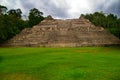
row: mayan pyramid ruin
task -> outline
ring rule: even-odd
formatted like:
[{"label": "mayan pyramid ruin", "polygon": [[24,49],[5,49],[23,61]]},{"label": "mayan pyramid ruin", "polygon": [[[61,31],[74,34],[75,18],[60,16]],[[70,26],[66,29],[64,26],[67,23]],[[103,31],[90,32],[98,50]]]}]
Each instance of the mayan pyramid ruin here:
[{"label": "mayan pyramid ruin", "polygon": [[2,45],[7,46],[11,46],[34,47],[72,47],[89,46],[101,46],[112,45],[116,45],[120,44],[120,40],[116,37],[107,31],[102,27],[98,27],[94,25],[88,20],[81,17],[78,19],[68,19],[64,20],[58,19],[54,19],[50,16],[47,17],[47,18],[37,25],[36,25],[31,28],[27,28],[23,30],[20,34],[18,34],[11,39],[9,40],[4,44]]}]

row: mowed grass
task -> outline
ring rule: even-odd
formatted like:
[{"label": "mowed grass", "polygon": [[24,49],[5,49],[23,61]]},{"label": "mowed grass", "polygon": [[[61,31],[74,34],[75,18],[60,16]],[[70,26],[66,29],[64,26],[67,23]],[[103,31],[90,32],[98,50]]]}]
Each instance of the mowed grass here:
[{"label": "mowed grass", "polygon": [[81,47],[79,48],[0,48],[0,80],[120,80],[120,47]]}]

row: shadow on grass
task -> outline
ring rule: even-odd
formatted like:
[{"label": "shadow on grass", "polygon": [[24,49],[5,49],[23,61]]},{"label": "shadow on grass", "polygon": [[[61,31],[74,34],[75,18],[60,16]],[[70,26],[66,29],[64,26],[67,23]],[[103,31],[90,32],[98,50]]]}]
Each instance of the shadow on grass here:
[{"label": "shadow on grass", "polygon": [[0,64],[2,62],[3,58],[4,57],[0,56]]},{"label": "shadow on grass", "polygon": [[112,75],[110,79],[113,80],[120,80],[120,75],[119,77],[120,73],[117,73],[113,75],[113,77]]}]

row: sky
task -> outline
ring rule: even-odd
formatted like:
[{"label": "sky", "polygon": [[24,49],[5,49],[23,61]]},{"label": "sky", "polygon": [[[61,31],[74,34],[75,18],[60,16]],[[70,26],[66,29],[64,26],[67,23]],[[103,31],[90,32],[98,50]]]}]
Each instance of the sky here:
[{"label": "sky", "polygon": [[35,8],[39,9],[40,11],[44,13],[44,16],[50,15],[54,17],[52,18],[58,18],[62,19],[71,18],[78,18],[81,14],[92,13],[96,12],[97,11],[102,11],[106,14],[112,13],[113,14],[118,15],[116,16],[120,17],[120,0],[0,0],[0,5],[4,5],[5,6],[9,9],[15,9],[20,8],[22,10],[23,14],[23,15],[27,15],[28,17],[29,11],[30,9]]}]

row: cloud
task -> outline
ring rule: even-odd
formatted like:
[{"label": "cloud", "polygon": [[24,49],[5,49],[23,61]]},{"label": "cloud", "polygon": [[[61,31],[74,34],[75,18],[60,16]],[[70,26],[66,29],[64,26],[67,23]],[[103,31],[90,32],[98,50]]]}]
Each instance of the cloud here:
[{"label": "cloud", "polygon": [[120,16],[120,0],[114,0],[116,1],[111,4],[113,5],[108,5],[110,6],[103,10],[103,11],[107,13],[112,13],[118,16],[119,18]]},{"label": "cloud", "polygon": [[67,10],[68,8],[65,4],[65,2],[61,3],[63,2],[59,2],[62,0],[58,0],[57,2],[52,0],[49,0],[49,3],[48,0],[44,0],[42,3],[42,7],[41,5],[37,6],[37,7],[43,11],[46,15],[50,15],[49,14],[55,17],[56,18],[67,18],[68,17]]},{"label": "cloud", "polygon": [[[45,1],[41,0],[35,1],[32,0],[28,1],[24,0],[26,1],[20,0],[16,0],[14,3],[15,5],[12,4],[10,5],[6,5],[11,7],[12,9],[13,7],[16,8],[17,8],[20,7],[23,12],[23,13],[28,15],[30,9],[35,8],[36,8],[45,13],[45,16],[50,15],[51,15],[56,18],[68,18],[69,17],[67,13],[67,11],[68,7],[67,7],[65,2],[61,3],[63,2],[60,2],[61,0],[56,1],[50,0],[49,1],[48,3],[48,0],[43,0]],[[9,3],[11,3],[10,0]],[[60,3],[57,2],[59,1]],[[15,6],[16,5],[17,5],[17,7]],[[12,5],[13,6],[12,7],[11,6]]]},{"label": "cloud", "polygon": [[49,15],[49,14],[53,16],[55,18],[77,18],[81,15],[79,14],[92,13],[98,11],[104,11],[106,13],[113,13],[118,16],[120,17],[120,4],[119,6],[120,0],[1,0],[0,4],[3,5],[7,6],[9,8],[7,9],[16,8],[20,8],[23,12],[23,14],[28,15],[30,9],[35,8],[36,8],[43,12],[45,16]]},{"label": "cloud", "polygon": [[97,6],[96,4],[96,9],[95,7],[94,12],[97,11],[102,11],[106,13],[107,14],[111,13],[117,15],[119,18],[120,16],[120,7],[119,3],[120,5],[120,0],[111,0],[107,1],[109,0],[104,0],[103,2],[98,4]]}]

